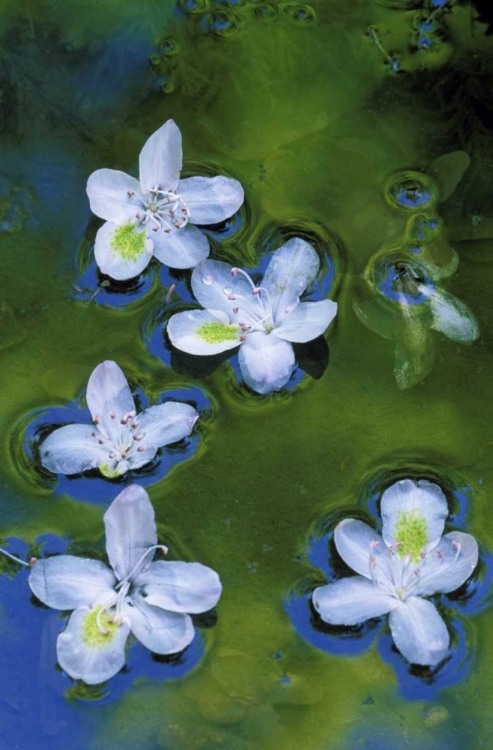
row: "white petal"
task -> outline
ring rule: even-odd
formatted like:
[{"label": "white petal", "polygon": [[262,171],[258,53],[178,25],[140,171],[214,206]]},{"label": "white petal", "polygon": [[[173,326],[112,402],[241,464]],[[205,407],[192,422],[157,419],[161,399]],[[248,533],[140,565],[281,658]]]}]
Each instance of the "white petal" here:
[{"label": "white petal", "polygon": [[267,289],[270,296],[276,326],[280,326],[286,316],[298,302],[300,296],[305,290],[316,278],[320,264],[319,258],[313,247],[307,242],[299,238],[292,238],[274,253],[262,281],[262,286]]},{"label": "white petal", "polygon": [[191,434],[193,427],[199,416],[197,411],[188,404],[176,402],[168,402],[163,404],[153,406],[147,409],[138,416],[139,431],[144,433],[143,444],[147,445],[151,444],[159,447],[176,442]]},{"label": "white petal", "polygon": [[[42,465],[50,471],[68,475],[75,474],[104,465],[111,463],[109,456],[113,447],[106,441],[102,446],[98,439],[104,439],[92,425],[75,424],[64,426],[55,430],[41,443],[40,450]],[[94,437],[95,431],[98,436]]]},{"label": "white petal", "polygon": [[144,193],[155,188],[174,191],[177,185],[182,167],[182,137],[179,129],[173,120],[169,120],[148,138],[139,156],[140,176],[140,182]]},{"label": "white petal", "polygon": [[194,629],[191,618],[185,614],[167,611],[158,607],[149,605],[140,596],[134,596],[126,600],[124,612],[130,622],[132,632],[145,647],[158,654],[168,654],[181,652],[194,639]]},{"label": "white petal", "polygon": [[194,614],[205,612],[213,608],[217,603],[220,597],[222,589],[219,577],[215,571],[198,563],[174,562],[159,561],[154,563],[135,580],[135,586],[147,603],[170,611]]},{"label": "white petal", "polygon": [[426,551],[436,546],[443,532],[445,521],[448,515],[448,507],[446,498],[439,486],[426,480],[415,481],[408,479],[396,482],[383,493],[381,503],[381,511],[383,522],[383,537],[386,543],[390,545],[400,542],[405,542],[402,547],[402,554],[413,553],[405,547],[409,545],[409,538],[413,540],[413,550],[415,546]]},{"label": "white petal", "polygon": [[383,546],[383,541],[380,535],[375,532],[372,528],[365,523],[356,519],[344,519],[335,527],[334,539],[337,550],[340,555],[346,564],[351,567],[354,571],[367,578],[371,578],[370,565],[370,557],[373,556],[375,548],[379,546]]},{"label": "white petal", "polygon": [[435,362],[435,343],[427,320],[409,313],[404,306],[396,339],[394,373],[397,384],[400,389],[404,390],[412,387],[423,380],[432,369]]},{"label": "white petal", "polygon": [[[253,291],[255,287],[248,274],[241,272],[233,273],[233,267],[229,264],[221,261],[211,260],[206,260],[194,269],[191,280],[193,293],[198,302],[206,309],[219,310],[226,314],[231,318],[237,315],[236,321],[251,324],[260,317],[260,301]],[[238,310],[237,314],[233,310]]]},{"label": "white petal", "polygon": [[97,602],[111,597],[114,592],[114,587],[116,580],[112,571],[100,561],[67,555],[61,555],[38,560],[32,565],[29,577],[29,585],[35,596],[45,604],[55,609],[64,610],[72,610],[84,605],[90,606]]},{"label": "white petal", "polygon": [[173,346],[185,352],[197,355],[214,355],[239,346],[242,333],[240,328],[231,324],[228,318],[221,311],[209,310],[192,310],[173,315],[168,322],[167,331]]},{"label": "white petal", "polygon": [[86,401],[92,417],[99,430],[113,442],[117,443],[122,431],[127,432],[127,428],[121,423],[122,418],[135,410],[135,404],[126,377],[115,361],[106,360],[95,368],[89,377],[86,394]]},{"label": "white petal", "polygon": [[472,535],[461,532],[452,532],[443,536],[438,545],[427,554],[425,559],[419,568],[419,573],[412,593],[421,596],[431,595],[437,593],[447,593],[455,591],[471,576],[477,565],[478,559],[478,544]]},{"label": "white petal", "polygon": [[432,603],[418,597],[410,597],[404,602],[400,602],[396,608],[390,613],[389,623],[393,639],[396,646],[404,657],[411,663],[426,666],[433,666],[439,663],[446,655],[449,647],[450,638],[445,624]]},{"label": "white petal", "polygon": [[91,211],[100,218],[119,224],[132,220],[136,213],[142,205],[140,183],[134,178],[121,171],[109,169],[99,169],[91,174],[87,183],[87,192],[90,203]]},{"label": "white petal", "polygon": [[308,342],[323,334],[336,315],[337,311],[337,304],[329,299],[320,301],[301,303],[296,306],[293,311],[289,313],[284,317],[283,322],[279,327],[275,329],[275,333],[278,337],[292,342],[301,343]]},{"label": "white petal", "polygon": [[123,579],[135,570],[132,575],[132,581],[138,573],[152,562],[153,553],[149,554],[136,569],[136,565],[147,549],[157,544],[157,537],[154,508],[145,490],[137,485],[131,485],[120,493],[113,501],[104,516],[104,520],[106,532],[106,546],[108,557],[118,579]]},{"label": "white petal", "polygon": [[322,619],[326,622],[333,625],[356,625],[368,620],[388,613],[397,605],[398,600],[391,596],[381,592],[368,579],[358,576],[352,576],[315,589],[312,596],[313,604]]},{"label": "white petal", "polygon": [[235,214],[244,202],[244,191],[239,181],[221,176],[211,178],[198,176],[180,180],[177,190],[188,207],[192,224],[207,225],[220,223]]},{"label": "white petal", "polygon": [[95,244],[95,258],[101,272],[116,280],[127,280],[137,276],[148,266],[153,254],[153,242],[147,239],[144,231],[136,231],[132,222],[123,225],[107,222],[97,232]]},{"label": "white petal", "polygon": [[479,325],[474,315],[466,304],[453,295],[439,289],[435,288],[429,296],[433,317],[432,328],[441,332],[453,341],[464,344],[469,344],[479,337]]},{"label": "white petal", "polygon": [[99,632],[95,623],[95,618],[98,608],[91,609],[83,605],[71,615],[66,630],[57,637],[57,655],[59,664],[72,678],[82,680],[88,684],[99,684],[109,679],[119,672],[125,663],[125,643],[129,633],[129,627],[125,623],[120,626],[109,624],[103,615],[102,622],[110,630],[106,636]]},{"label": "white petal", "polygon": [[261,394],[267,394],[280,389],[290,380],[295,364],[295,358],[293,349],[290,343],[279,338],[272,333],[255,332],[248,335],[240,349],[238,360],[243,378],[248,386],[253,390]]},{"label": "white petal", "polygon": [[201,230],[188,223],[184,228],[171,231],[169,234],[163,231],[151,234],[154,245],[154,254],[157,259],[164,264],[172,268],[181,269],[186,269],[194,267],[209,256],[210,248],[207,238]]},{"label": "white petal", "polygon": [[[129,469],[135,470],[149,463],[156,455],[159,446],[153,445],[149,446],[146,444],[142,445],[141,443],[133,446],[126,461]],[[137,448],[141,448],[143,450],[137,450]]]}]

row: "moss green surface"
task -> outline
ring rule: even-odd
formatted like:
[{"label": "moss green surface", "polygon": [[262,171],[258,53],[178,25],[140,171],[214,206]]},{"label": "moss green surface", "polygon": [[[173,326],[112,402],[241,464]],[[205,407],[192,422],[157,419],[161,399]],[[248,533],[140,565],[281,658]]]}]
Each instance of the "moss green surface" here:
[{"label": "moss green surface", "polygon": [[[492,43],[466,4],[443,17],[446,38],[436,51],[411,53],[409,41],[415,12],[394,10],[371,0],[312,0],[313,20],[296,20],[279,3],[261,4],[210,5],[209,12],[233,14],[239,29],[229,35],[211,34],[206,16],[178,13],[172,0],[114,0],[0,3],[0,30],[6,35],[0,154],[13,153],[12,182],[29,187],[36,174],[35,222],[0,233],[2,296],[0,304],[0,445],[2,533],[31,542],[48,531],[86,544],[101,540],[103,507],[54,497],[49,489],[38,487],[21,456],[17,426],[31,411],[76,399],[96,364],[111,358],[153,399],[166,388],[190,384],[147,352],[140,332],[149,311],[165,294],[156,288],[144,299],[121,310],[74,301],[70,293],[77,280],[77,254],[89,215],[83,181],[97,167],[134,170],[138,152],[147,137],[171,116],[183,131],[185,166],[198,175],[204,165],[243,181],[249,211],[241,238],[222,245],[219,255],[239,265],[255,264],[264,239],[279,225],[324,226],[339,237],[342,250],[337,283],[338,315],[329,337],[330,366],[320,381],[306,380],[295,391],[263,400],[239,392],[227,363],[199,384],[215,405],[197,453],[149,490],[158,518],[193,558],[219,571],[224,586],[217,625],[207,633],[207,656],[196,670],[179,681],[151,684],[135,673],[135,686],[120,699],[103,707],[81,702],[77,714],[99,711],[90,750],[211,750],[405,748],[424,750],[489,747],[492,732],[493,608],[465,621],[473,663],[466,678],[427,702],[402,699],[393,669],[382,660],[375,645],[358,657],[337,657],[317,651],[295,634],[282,602],[298,581],[317,576],[303,556],[312,525],[328,510],[355,506],[371,477],[410,465],[471,488],[467,524],[485,548],[493,548],[492,320],[493,246],[493,138],[471,109],[482,66],[490,74]],[[438,206],[449,240],[460,256],[460,266],[446,287],[472,308],[481,325],[481,338],[470,347],[459,346],[437,334],[437,363],[426,380],[407,392],[399,391],[393,376],[393,343],[364,328],[351,309],[357,281],[371,256],[403,234],[410,216],[389,207],[383,189],[394,170],[425,169],[437,157],[458,149],[467,150],[473,163],[451,198]],[[157,43],[147,85],[120,95],[118,106],[105,110],[74,76],[81,58],[95,66],[106,41],[120,34],[131,66],[140,55],[146,68],[146,49],[132,41],[143,36]],[[378,28],[381,45],[400,59],[404,72],[395,76],[366,32],[370,23]],[[47,188],[41,179],[43,158],[58,165]],[[455,88],[455,100],[443,93],[458,74],[469,78]],[[165,55],[157,42],[166,38],[178,46],[177,54]],[[41,212],[43,190],[58,196]],[[162,91],[149,88],[158,75],[164,76]],[[8,630],[9,608],[4,602],[1,621]]]}]

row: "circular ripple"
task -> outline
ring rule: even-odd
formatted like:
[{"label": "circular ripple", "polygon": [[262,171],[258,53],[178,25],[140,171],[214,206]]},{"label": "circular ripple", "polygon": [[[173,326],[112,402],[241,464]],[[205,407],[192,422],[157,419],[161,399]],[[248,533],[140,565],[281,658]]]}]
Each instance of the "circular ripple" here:
[{"label": "circular ripple", "polygon": [[410,240],[415,241],[420,244],[426,244],[436,239],[442,233],[444,225],[440,217],[431,212],[429,213],[420,213],[410,218],[406,227],[406,233]]},{"label": "circular ripple", "polygon": [[388,181],[385,187],[385,197],[390,206],[397,209],[410,212],[431,208],[437,202],[439,195],[438,187],[434,180],[429,176],[419,172],[409,170],[400,172],[392,176]]},{"label": "circular ripple", "polygon": [[278,18],[278,9],[274,6],[269,3],[262,3],[257,6],[254,11],[255,17],[264,20],[274,20]]},{"label": "circular ripple", "polygon": [[283,5],[282,8],[283,12],[289,16],[294,21],[301,24],[311,24],[316,18],[315,12],[312,7],[306,4],[301,4],[289,3]]},{"label": "circular ripple", "polygon": [[242,24],[241,18],[231,10],[226,9],[216,11],[210,14],[207,18],[208,31],[213,35],[217,37],[226,38],[233,36],[238,32]]},{"label": "circular ripple", "polygon": [[373,282],[378,291],[384,298],[401,304],[412,305],[424,304],[429,298],[424,287],[433,288],[432,282],[423,266],[406,256],[399,253],[382,255],[373,267]]},{"label": "circular ripple", "polygon": [[178,0],[177,4],[179,8],[183,10],[187,15],[197,16],[205,14],[210,8],[210,4],[209,0]]}]

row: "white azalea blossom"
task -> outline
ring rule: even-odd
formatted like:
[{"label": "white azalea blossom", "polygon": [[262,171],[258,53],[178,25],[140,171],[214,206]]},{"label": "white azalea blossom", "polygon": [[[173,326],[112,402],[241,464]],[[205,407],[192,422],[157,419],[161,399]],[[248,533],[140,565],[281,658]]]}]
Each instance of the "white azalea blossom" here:
[{"label": "white azalea blossom", "polygon": [[237,180],[219,176],[211,178],[201,176],[180,179],[182,164],[182,140],[180,130],[172,120],[168,121],[149,137],[140,154],[140,171],[139,180],[118,170],[100,169],[91,174],[86,186],[92,212],[107,222],[97,232],[95,247],[96,261],[102,272],[117,280],[131,279],[142,272],[154,256],[164,264],[173,268],[184,269],[193,267],[210,255],[207,237],[195,225],[217,224],[232,216],[242,205],[244,198],[243,188]]},{"label": "white azalea blossom", "polygon": [[111,478],[119,476],[131,469],[136,469],[150,462],[155,456],[159,447],[179,441],[190,434],[198,417],[197,411],[186,403],[170,402],[152,406],[137,414],[134,400],[125,376],[119,366],[114,361],[105,361],[96,367],[89,378],[86,395],[87,404],[92,417],[92,424],[69,424],[56,429],[41,443],[40,450],[42,465],[50,471],[70,475],[97,468],[104,476]]},{"label": "white azalea blossom", "polygon": [[218,603],[222,588],[218,575],[211,569],[198,563],[153,561],[155,550],[160,548],[166,553],[166,547],[158,546],[154,510],[146,492],[139,485],[132,485],[119,494],[105,513],[106,548],[111,568],[97,560],[63,555],[32,561],[29,583],[32,593],[46,605],[59,610],[73,610],[66,628],[57,638],[57,655],[59,664],[71,678],[82,680],[88,684],[98,684],[113,677],[125,664],[125,644],[130,632],[150,650],[158,654],[169,654],[181,652],[194,639],[194,628],[190,615],[208,611]]},{"label": "white azalea blossom", "polygon": [[194,296],[205,309],[177,313],[170,318],[167,329],[171,342],[177,348],[193,355],[214,355],[240,346],[239,363],[242,375],[248,386],[258,393],[265,394],[278,390],[289,381],[295,366],[295,356],[292,343],[306,343],[323,334],[336,315],[338,305],[329,299],[313,302],[300,302],[300,296],[316,278],[320,265],[317,253],[309,243],[299,238],[292,238],[274,253],[261,283],[257,286],[246,272],[221,261],[205,260],[194,269],[191,280]]},{"label": "white azalea blossom", "polygon": [[447,501],[438,485],[425,481],[404,480],[395,483],[384,492],[381,502],[383,524],[382,537],[361,520],[345,519],[336,526],[334,540],[342,560],[360,575],[344,578],[316,589],[313,594],[313,604],[323,620],[332,625],[357,625],[369,619],[389,614],[389,624],[394,643],[405,658],[413,664],[435,666],[445,658],[449,649],[450,639],[448,629],[433,603],[426,598],[434,594],[450,593],[458,589],[470,576],[478,563],[478,544],[472,535],[456,531],[442,535],[448,512]]}]

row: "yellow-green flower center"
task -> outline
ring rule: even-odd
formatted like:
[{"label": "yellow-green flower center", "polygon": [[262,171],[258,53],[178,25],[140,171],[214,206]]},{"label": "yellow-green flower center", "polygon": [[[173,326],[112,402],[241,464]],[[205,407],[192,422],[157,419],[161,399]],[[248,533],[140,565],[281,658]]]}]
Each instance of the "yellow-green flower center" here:
[{"label": "yellow-green flower center", "polygon": [[137,232],[134,227],[134,223],[128,223],[116,229],[111,240],[111,247],[123,258],[127,260],[135,260],[145,251],[146,237],[145,232]]},{"label": "yellow-green flower center", "polygon": [[397,552],[401,558],[406,555],[410,555],[413,562],[419,562],[421,552],[428,542],[427,525],[426,519],[415,511],[401,511],[398,515],[395,534],[395,538],[401,545],[397,548]]},{"label": "yellow-green flower center", "polygon": [[107,464],[103,464],[98,467],[102,475],[108,479],[112,479],[121,476],[121,474],[125,472],[120,469],[111,470]]},{"label": "yellow-green flower center", "polygon": [[[111,621],[111,616],[106,612],[102,612],[102,606],[93,608],[85,618],[82,627],[82,639],[85,644],[91,647],[102,648],[108,645],[115,636],[119,626],[116,622]],[[99,619],[100,628],[97,621],[98,615],[100,612]],[[107,633],[102,632],[103,628]]]},{"label": "yellow-green flower center", "polygon": [[218,322],[208,322],[199,327],[196,332],[199,337],[207,343],[212,344],[217,344],[226,341],[232,341],[238,339],[238,328],[235,326]]}]

